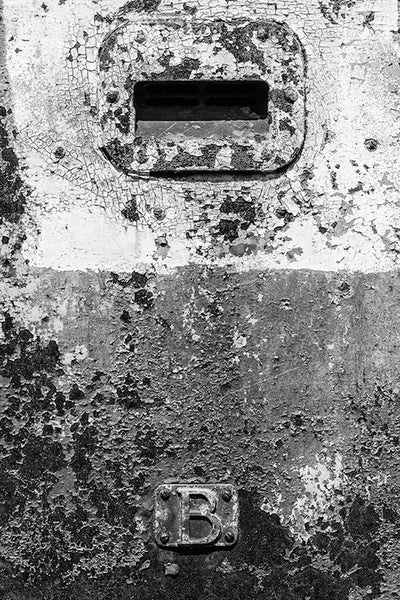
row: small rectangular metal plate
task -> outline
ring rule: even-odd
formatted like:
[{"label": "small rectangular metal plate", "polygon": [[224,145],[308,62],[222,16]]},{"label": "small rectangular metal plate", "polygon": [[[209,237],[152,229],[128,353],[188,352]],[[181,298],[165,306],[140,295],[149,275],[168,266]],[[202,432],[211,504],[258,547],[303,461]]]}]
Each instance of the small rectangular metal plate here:
[{"label": "small rectangular metal plate", "polygon": [[157,544],[163,547],[174,548],[180,548],[197,546],[208,547],[229,547],[234,545],[238,538],[238,522],[239,512],[237,491],[232,484],[203,484],[199,485],[187,484],[165,484],[156,489],[154,495],[154,533]]}]

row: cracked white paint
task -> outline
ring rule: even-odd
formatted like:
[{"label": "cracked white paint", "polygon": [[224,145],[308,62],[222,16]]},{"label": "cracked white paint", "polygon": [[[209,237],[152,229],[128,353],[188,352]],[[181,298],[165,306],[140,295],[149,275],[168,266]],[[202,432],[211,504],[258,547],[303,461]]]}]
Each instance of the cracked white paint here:
[{"label": "cracked white paint", "polygon": [[[192,263],[216,264],[241,271],[251,269],[306,269],[328,271],[342,270],[368,272],[388,271],[397,268],[400,245],[398,138],[400,131],[400,101],[394,82],[398,79],[398,8],[396,0],[369,0],[347,9],[345,25],[330,26],[321,14],[318,0],[298,0],[295,11],[287,0],[274,4],[266,2],[214,3],[198,2],[196,18],[274,18],[288,23],[304,43],[308,59],[308,138],[299,162],[286,174],[272,181],[188,182],[161,180],[128,181],[105,161],[95,146],[97,133],[84,124],[85,114],[79,90],[70,97],[66,77],[66,52],[76,38],[84,41],[83,32],[91,30],[95,13],[114,12],[118,7],[114,0],[76,1],[62,5],[50,3],[45,13],[41,1],[4,0],[4,16],[7,33],[7,57],[14,107],[14,114],[19,156],[26,167],[24,177],[33,190],[26,220],[28,237],[22,251],[31,266],[67,270],[133,270],[145,265],[162,272]],[[214,229],[219,217],[215,202],[226,192],[239,197],[246,186],[251,199],[260,203],[262,215],[240,235],[231,252],[216,240]],[[73,177],[66,167],[65,176],[42,153],[70,143],[76,160]],[[134,225],[122,218],[121,211],[132,196],[136,196],[141,217]],[[183,186],[198,198],[210,197],[204,210],[197,202],[188,203],[182,193]],[[97,48],[89,48],[90,74],[89,87],[96,84],[95,60]],[[160,15],[172,15],[177,8],[164,1],[157,10]],[[169,248],[161,257],[157,250],[155,239],[164,236]],[[38,149],[27,134],[34,123],[35,135],[42,139],[43,151]],[[282,207],[295,218],[286,224],[274,214]],[[161,207],[167,215],[161,223],[153,218],[153,208]],[[378,139],[378,148],[372,152],[363,145],[366,138]],[[62,139],[49,139],[54,124],[63,131]],[[258,250],[241,253],[234,249],[247,243]],[[363,24],[369,10],[376,16],[371,27]],[[230,158],[229,153],[221,150],[218,158],[223,166]],[[305,169],[313,173],[306,186],[301,181]],[[211,49],[202,42],[197,50],[206,54]],[[196,235],[186,235],[195,226]]]},{"label": "cracked white paint", "polygon": [[[157,271],[165,272],[170,269],[188,264],[217,264],[221,266],[231,266],[240,271],[251,269],[305,269],[327,271],[345,270],[350,271],[375,272],[391,270],[395,265],[392,257],[385,253],[383,241],[378,234],[368,236],[354,229],[343,233],[329,248],[310,217],[306,217],[291,224],[280,237],[285,238],[273,254],[260,253],[255,256],[234,257],[230,255],[225,257],[212,259],[196,255],[183,239],[170,239],[167,260],[161,260],[156,254],[155,236],[151,230],[140,230],[134,225],[125,225],[99,210],[74,209],[69,211],[46,214],[42,216],[40,227],[41,232],[38,238],[30,238],[23,249],[23,255],[33,267],[49,267],[60,270],[97,270],[106,269],[128,271],[149,264]],[[287,253],[294,249],[300,249],[294,261]]]}]

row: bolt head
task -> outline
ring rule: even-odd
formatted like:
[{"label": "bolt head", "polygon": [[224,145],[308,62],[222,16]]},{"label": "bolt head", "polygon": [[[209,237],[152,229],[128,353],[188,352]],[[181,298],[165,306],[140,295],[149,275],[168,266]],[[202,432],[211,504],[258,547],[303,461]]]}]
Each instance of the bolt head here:
[{"label": "bolt head", "polygon": [[169,534],[167,533],[162,533],[160,537],[160,542],[163,544],[167,544],[169,540]]},{"label": "bolt head", "polygon": [[232,491],[229,489],[227,489],[223,491],[222,496],[223,500],[227,502],[229,502],[232,498]]},{"label": "bolt head", "polygon": [[160,497],[165,501],[169,499],[170,497],[170,491],[167,489],[163,489],[160,493]]},{"label": "bolt head", "polygon": [[234,542],[235,538],[234,533],[231,531],[227,531],[225,534],[225,541],[230,544]]}]

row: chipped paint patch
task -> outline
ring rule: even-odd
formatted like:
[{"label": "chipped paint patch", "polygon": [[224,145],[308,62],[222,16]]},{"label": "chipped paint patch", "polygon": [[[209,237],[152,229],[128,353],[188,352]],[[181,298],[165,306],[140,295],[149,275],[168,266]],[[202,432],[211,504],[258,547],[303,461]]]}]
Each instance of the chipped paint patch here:
[{"label": "chipped paint patch", "polygon": [[343,471],[343,459],[340,453],[336,453],[333,458],[316,456],[316,461],[313,465],[301,467],[298,471],[301,492],[291,507],[287,506],[281,492],[276,492],[274,500],[265,499],[261,507],[266,513],[280,515],[283,523],[289,526],[291,532],[298,539],[306,541],[313,535],[315,526],[321,518],[325,518],[328,512],[328,508],[334,509],[337,504],[339,498],[343,498],[349,482]]},{"label": "chipped paint patch", "polygon": [[296,501],[294,505],[290,516],[290,520],[293,530],[305,540],[309,539],[310,533],[306,531],[306,526],[310,528],[315,525],[319,518],[324,517],[329,506],[337,501],[337,495],[343,495],[348,482],[346,477],[343,472],[342,456],[338,453],[331,459],[328,457],[324,460],[316,456],[316,463],[311,466],[306,466],[299,469],[299,475],[304,488],[304,493]]}]

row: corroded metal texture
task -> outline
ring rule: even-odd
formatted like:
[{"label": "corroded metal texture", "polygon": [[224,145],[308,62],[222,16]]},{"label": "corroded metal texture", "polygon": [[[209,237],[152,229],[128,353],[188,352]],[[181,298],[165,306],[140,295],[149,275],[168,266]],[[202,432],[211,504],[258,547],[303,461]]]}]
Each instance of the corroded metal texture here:
[{"label": "corroded metal texture", "polygon": [[[273,593],[281,600],[314,594],[316,598],[351,598],[355,589],[360,597],[394,597],[397,592],[398,462],[399,425],[397,373],[399,357],[398,339],[400,286],[398,275],[351,275],[288,271],[239,273],[192,268],[158,279],[157,287],[137,273],[127,277],[106,274],[37,272],[13,309],[32,316],[26,326],[5,314],[1,352],[1,373],[3,378],[2,457],[2,524],[3,586],[10,591],[18,584],[27,598],[63,592],[73,598],[125,593],[136,598],[185,598],[201,586],[207,590],[205,598],[230,598],[231,590],[261,598]],[[167,479],[190,482],[234,481],[239,490],[240,538],[235,548],[210,555],[175,555],[157,548],[153,536],[153,492]],[[173,581],[165,581],[164,564],[180,564],[180,573]]]},{"label": "corroded metal texture", "polygon": [[[0,260],[1,276],[0,381],[0,594],[4,600],[238,600],[398,600],[400,586],[399,511],[399,373],[400,285],[398,267],[400,221],[398,152],[399,120],[398,6],[396,0],[297,0],[216,2],[151,0],[0,0],[0,58],[2,102],[0,109]],[[107,35],[152,20],[158,23],[221,23],[235,31],[235,25],[274,21],[293,31],[307,55],[307,134],[299,157],[285,172],[224,174],[213,179],[202,174],[183,179],[142,175],[136,179],[103,155],[103,91],[97,54]],[[176,550],[157,544],[154,535],[154,492],[170,482],[201,487],[216,483],[237,488],[240,510],[238,540],[229,547]],[[249,32],[245,42],[231,40],[224,56],[234,55],[239,68],[254,65],[255,41]],[[111,118],[121,139],[129,134],[125,108],[118,100]],[[197,68],[182,57],[171,56],[164,69]],[[167,35],[163,48],[154,47],[154,63],[170,42]],[[126,50],[110,48],[110,57],[119,60]]]}]

